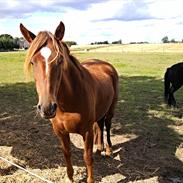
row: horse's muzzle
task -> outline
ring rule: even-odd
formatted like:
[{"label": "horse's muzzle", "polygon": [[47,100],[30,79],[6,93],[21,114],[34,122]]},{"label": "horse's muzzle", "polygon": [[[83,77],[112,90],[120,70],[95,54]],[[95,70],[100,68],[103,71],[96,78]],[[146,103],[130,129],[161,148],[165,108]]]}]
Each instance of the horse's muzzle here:
[{"label": "horse's muzzle", "polygon": [[55,117],[56,113],[57,105],[58,104],[54,103],[52,104],[51,104],[47,106],[42,105],[38,104],[37,106],[37,110],[40,114],[42,118],[46,119],[50,119]]}]

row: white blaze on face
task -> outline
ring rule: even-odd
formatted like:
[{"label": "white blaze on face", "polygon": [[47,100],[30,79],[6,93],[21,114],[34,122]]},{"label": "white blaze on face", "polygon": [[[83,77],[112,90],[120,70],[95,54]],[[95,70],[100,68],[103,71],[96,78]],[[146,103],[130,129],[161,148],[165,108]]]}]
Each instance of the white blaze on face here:
[{"label": "white blaze on face", "polygon": [[51,52],[50,48],[46,47],[43,47],[40,52],[42,53],[40,54],[44,57],[45,61],[45,65],[46,69],[45,67],[46,73],[47,75],[48,69],[48,61],[50,54],[51,56]]}]

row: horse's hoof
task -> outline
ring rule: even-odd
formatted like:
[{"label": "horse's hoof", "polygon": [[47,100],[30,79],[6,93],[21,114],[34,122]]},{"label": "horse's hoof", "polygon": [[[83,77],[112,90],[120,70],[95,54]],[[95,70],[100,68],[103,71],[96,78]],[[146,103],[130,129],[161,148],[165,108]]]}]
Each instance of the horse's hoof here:
[{"label": "horse's hoof", "polygon": [[95,153],[95,154],[100,156],[102,151],[98,149],[97,149]]},{"label": "horse's hoof", "polygon": [[112,153],[112,148],[106,148],[105,156],[108,157],[112,157],[113,151]]},{"label": "horse's hoof", "polygon": [[64,180],[63,182],[66,183],[74,183],[74,180],[69,178],[67,175],[65,175]]},{"label": "horse's hoof", "polygon": [[92,179],[87,179],[87,183],[94,183],[94,180]]}]

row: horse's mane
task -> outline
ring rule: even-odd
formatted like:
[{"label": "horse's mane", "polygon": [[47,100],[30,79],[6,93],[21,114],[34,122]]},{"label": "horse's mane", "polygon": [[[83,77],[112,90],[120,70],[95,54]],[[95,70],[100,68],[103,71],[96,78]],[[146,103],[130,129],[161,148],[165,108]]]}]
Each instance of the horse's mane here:
[{"label": "horse's mane", "polygon": [[39,33],[33,41],[30,46],[27,53],[24,65],[24,70],[27,74],[29,72],[31,64],[31,60],[32,58],[35,54],[37,52],[45,45],[48,39],[48,33],[46,32],[39,32]]},{"label": "horse's mane", "polygon": [[73,64],[75,67],[81,71],[82,69],[82,67],[78,59],[72,55],[71,56],[70,51],[66,43],[62,42],[61,43],[61,47],[63,51],[63,55],[65,62],[64,64],[64,68],[68,68],[69,63]]},{"label": "horse's mane", "polygon": [[38,33],[38,34],[31,44],[28,50],[25,61],[24,65],[24,69],[25,73],[29,73],[31,66],[31,62],[32,58],[40,49],[46,45],[49,38],[51,38],[53,43],[54,48],[56,52],[61,54],[64,58],[64,68],[67,68],[68,66],[68,62],[72,62],[77,68],[77,69],[81,70],[81,65],[80,63],[74,56],[70,55],[70,51],[68,47],[65,43],[61,41],[57,41],[52,33],[45,31],[41,32]]}]

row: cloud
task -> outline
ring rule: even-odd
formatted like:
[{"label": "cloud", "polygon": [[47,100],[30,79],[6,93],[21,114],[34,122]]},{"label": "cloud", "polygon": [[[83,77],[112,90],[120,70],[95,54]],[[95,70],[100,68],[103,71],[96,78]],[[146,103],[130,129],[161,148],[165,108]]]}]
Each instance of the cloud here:
[{"label": "cloud", "polygon": [[108,17],[100,18],[102,19],[97,19],[97,21],[107,21],[111,20],[128,21],[133,21],[140,20],[153,19],[154,17],[150,15],[149,10],[148,12],[148,7],[149,1],[141,0],[139,1],[128,0],[124,1],[114,1],[116,2],[110,1],[108,2],[108,6],[106,3],[106,9],[109,8],[108,12],[111,9],[115,9],[115,11],[111,11],[114,13],[112,15],[110,12]]},{"label": "cloud", "polygon": [[22,0],[7,0],[3,2],[0,0],[0,34],[4,33],[8,33],[14,36],[21,36],[19,28],[19,23],[21,22],[28,28],[36,34],[42,30],[48,30],[53,32],[61,20],[65,23],[66,28],[64,40],[73,40],[79,43],[89,43],[97,41],[103,41],[108,40],[109,42],[121,39],[125,43],[135,41],[139,41],[160,42],[162,38],[166,35],[172,38],[181,40],[183,37],[181,32],[182,28],[183,13],[182,8],[182,0],[137,0],[139,1],[131,0],[64,0],[28,0],[24,4]]},{"label": "cloud", "polygon": [[182,0],[165,0],[167,1],[159,0],[154,0],[149,4],[148,5],[149,13],[156,18],[163,19],[171,19],[177,17],[182,16],[183,13],[182,8]]},{"label": "cloud", "polygon": [[141,0],[137,1],[131,0],[99,0],[101,1],[95,0],[59,0],[61,1],[53,0],[30,0],[25,3],[22,2],[22,0],[7,0],[4,2],[0,1],[0,19],[5,18],[10,18],[14,19],[21,18],[25,18],[31,16],[35,13],[41,12],[50,13],[62,13],[60,12],[66,13],[75,10],[79,11],[81,16],[85,16],[89,18],[90,21],[107,21],[111,20],[126,21],[132,21],[152,19],[163,19],[179,16],[182,12],[181,0],[168,0],[164,1],[160,0]]},{"label": "cloud", "polygon": [[152,18],[148,11],[149,0],[141,0],[137,1],[131,0],[99,0],[101,1],[95,0],[63,0],[59,1],[55,0],[30,0],[25,3],[22,2],[22,0],[7,0],[4,2],[0,1],[0,18],[22,18],[30,16],[35,13],[40,12],[54,13],[71,11],[71,9],[80,11],[88,17],[90,15],[90,19],[94,21],[100,21],[117,20],[126,21],[139,20],[148,19]]},{"label": "cloud", "polygon": [[[83,11],[88,9],[89,8],[91,4],[96,4],[99,2],[96,0],[76,0],[78,1],[72,0],[63,0],[59,1],[55,0],[32,0],[26,1],[26,3],[21,0],[7,0],[4,2],[0,1],[0,19],[5,18],[22,18],[30,16],[35,13],[40,12],[42,12],[53,13],[66,11],[69,7],[69,9],[75,9]],[[105,1],[103,0],[99,1],[101,2]]]},{"label": "cloud", "polygon": [[140,0],[136,1],[132,0],[125,0],[117,1],[119,0],[113,1],[112,0],[108,1],[99,3],[96,5],[91,6],[88,12],[95,12],[95,14],[93,14],[93,21],[107,21],[111,20],[126,21],[137,21],[150,20],[154,19],[157,20],[170,19],[179,17],[183,15],[182,6],[182,0],[173,0],[175,1],[169,0],[164,1],[162,0]]}]

